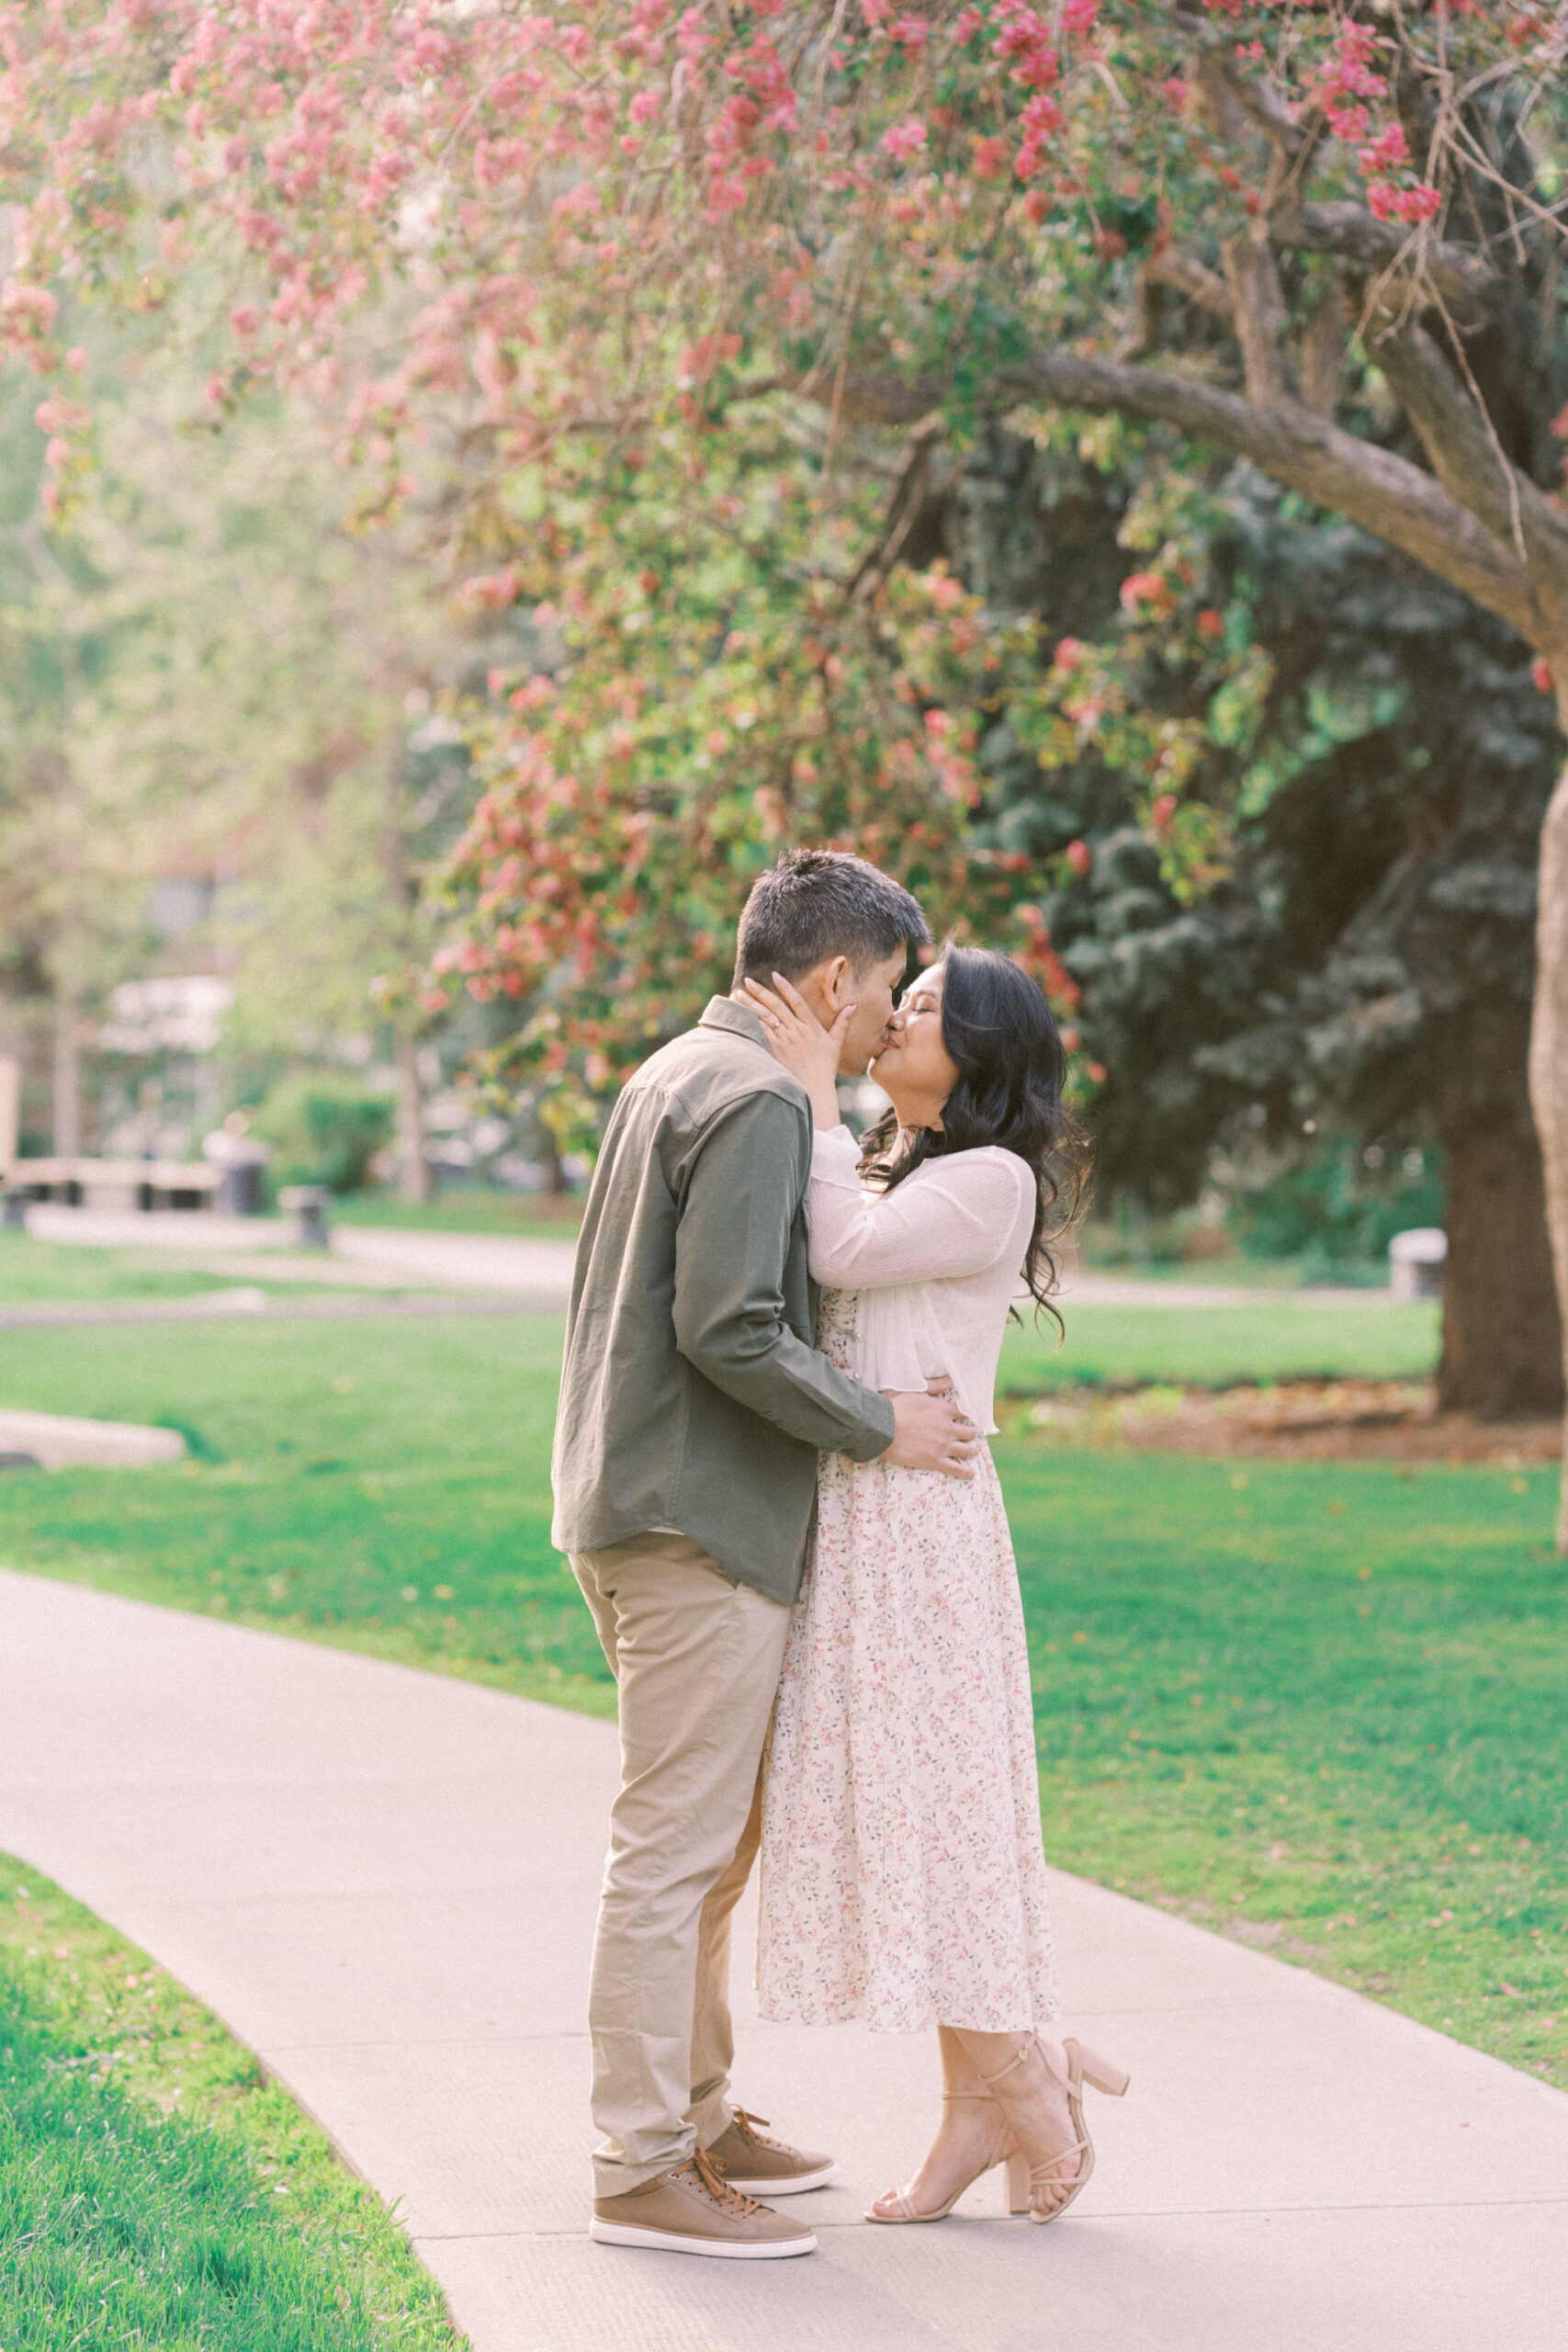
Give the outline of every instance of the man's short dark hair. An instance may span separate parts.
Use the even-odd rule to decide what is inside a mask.
[[[750,977],[766,981],[774,971],[794,981],[833,956],[843,955],[857,974],[905,948],[929,943],[931,933],[918,903],[907,890],[863,860],[848,853],[805,849],[789,852],[754,883],[739,921],[735,985]]]

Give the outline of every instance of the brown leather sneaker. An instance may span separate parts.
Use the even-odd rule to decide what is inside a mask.
[[[599,2243],[655,2248],[720,2258],[773,2259],[808,2254],[818,2250],[815,2233],[779,2216],[721,2179],[700,2150],[690,2162],[665,2171],[636,2189],[595,2200],[589,2235]]]
[[[738,2109],[728,2130],[703,2152],[714,2171],[731,2187],[750,2196],[790,2195],[816,2188],[829,2183],[837,2176],[837,2165],[828,2155],[799,2151],[762,2134],[766,2120]]]

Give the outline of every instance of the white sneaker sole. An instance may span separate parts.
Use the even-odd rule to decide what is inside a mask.
[[[712,2258],[759,2260],[784,2258],[814,2253],[818,2248],[817,2237],[810,2233],[783,2241],[747,2241],[689,2235],[606,2222],[595,2217],[590,2222],[589,2235],[597,2243],[676,2252]]]
[[[744,2194],[771,2202],[774,2199],[805,2192],[828,2185],[838,2177],[837,2163],[830,2163],[809,2173],[784,2177],[763,2176],[753,2177],[726,2175],[728,2185]]]

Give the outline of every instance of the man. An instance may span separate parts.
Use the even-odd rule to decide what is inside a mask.
[[[840,1067],[862,1074],[889,1019],[910,947],[930,936],[914,899],[860,859],[831,852],[797,852],[759,879],[741,915],[734,996],[712,999],[695,1029],[657,1052],[626,1086],[611,1117],[587,1206],[575,1269],[553,1469],[556,1544],[570,1554],[618,1686],[623,1780],[614,1808],[590,1994],[596,2149],[592,2234],[598,2240],[744,2259],[813,2252],[815,2234],[755,2199],[815,2188],[832,2177],[831,2161],[764,2138],[728,2095],[733,2048],[728,1998],[729,1922],[759,1842],[762,1753],[813,1517],[818,1450],[967,1476],[978,1440],[948,1396],[874,1395],[814,1350],[806,1216],[812,1127],[806,1092],[773,1058],[742,983],[783,973],[829,1029],[849,1006]]]

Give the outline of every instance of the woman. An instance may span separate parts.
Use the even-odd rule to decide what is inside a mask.
[[[875,2200],[867,2218],[885,2222],[935,2222],[991,2165],[1007,2161],[1010,2211],[1056,2220],[1088,2180],[1093,2158],[1080,2108],[1083,2082],[1120,2094],[1127,2076],[1076,2042],[1047,2036],[1058,2003],[1042,1844],[1029,1665],[1013,1555],[997,1473],[984,1446],[972,1481],[823,1456],[812,1563],[790,1629],[773,1736],[763,1837],[759,1975],[763,2016],[781,2021],[826,2024],[863,2016],[874,2031],[939,2028],[944,2104],[938,2133],[912,2181]],[[1061,1104],[1063,1049],[1041,991],[1006,957],[953,946],[910,989],[873,1064],[893,1110],[856,1145],[840,1118],[835,1084],[840,1027],[824,1033],[789,982],[749,986],[776,1057],[808,1090],[816,1130],[809,1206],[811,1274],[824,1286],[818,1342],[835,1363],[883,1391],[950,1381],[968,1418],[990,1431],[996,1362],[1020,1277],[1041,1304],[1055,1276],[1045,1232],[1073,1134]]]

